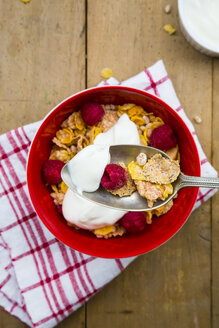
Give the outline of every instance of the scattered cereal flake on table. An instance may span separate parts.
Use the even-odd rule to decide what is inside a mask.
[[[165,31],[170,35],[174,34],[176,31],[176,30],[171,24],[167,24],[163,26],[164,31]]]
[[[202,123],[202,118],[200,116],[196,115],[193,117],[193,118],[196,123],[198,124]]]
[[[169,4],[167,4],[166,6],[165,4],[164,11],[167,15],[168,14],[171,12],[172,8],[173,7]]]
[[[101,77],[105,79],[107,79],[113,76],[113,73],[111,69],[109,68],[103,68],[101,71]]]
[[[30,2],[30,0],[21,0],[24,4],[25,2],[25,4]]]

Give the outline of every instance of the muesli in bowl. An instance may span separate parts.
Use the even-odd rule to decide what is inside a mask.
[[[179,172],[179,165],[180,155],[176,136],[171,126],[167,124],[159,117],[147,111],[142,107],[135,104],[127,103],[120,105],[107,104],[103,105],[95,102],[88,102],[78,111],[71,114],[64,120],[52,141],[52,147],[48,160],[43,164],[42,171],[44,180],[50,191],[58,212],[66,218],[66,223],[74,229],[83,229],[88,230],[98,238],[109,238],[123,235],[127,233],[139,233],[146,229],[147,225],[152,223],[154,218],[159,217],[168,212],[173,207],[173,201],[155,210],[143,212],[125,212],[108,209],[101,209],[100,205],[92,205],[88,202],[83,201],[71,192],[62,180],[60,173],[63,166],[88,146],[92,145],[117,144],[129,143],[155,147],[164,151],[173,159],[172,163],[168,163],[170,170]],[[126,166],[124,163],[111,163],[106,165],[101,180],[102,186],[117,197],[127,197],[136,191],[147,200],[149,208],[158,199],[165,200],[173,191],[172,183],[174,179],[159,177],[157,170],[151,170],[151,166],[155,168],[162,162],[161,155],[156,155],[148,161],[145,154],[141,153],[137,158]],[[150,173],[152,180],[146,180],[144,173]]]

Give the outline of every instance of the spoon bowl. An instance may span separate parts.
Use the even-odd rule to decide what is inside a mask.
[[[195,186],[212,187],[219,188],[219,179],[213,178],[204,178],[188,176],[180,173],[176,181],[172,182],[173,189],[173,193],[163,201],[164,200],[158,200],[155,202],[153,207],[148,207],[147,200],[144,198],[136,191],[130,196],[124,197],[121,198],[112,194],[100,185],[100,187],[94,192],[85,192],[79,193],[76,187],[73,183],[70,176],[69,167],[68,162],[63,168],[61,172],[61,177],[68,187],[80,197],[82,197],[87,200],[108,207],[121,210],[128,211],[150,211],[158,208],[168,203],[177,193],[181,188]],[[135,160],[139,153],[145,153],[149,159],[156,154],[160,153],[165,158],[171,159],[166,153],[158,149],[152,147],[140,145],[115,145],[110,147],[111,162],[116,164],[122,162],[126,165],[132,161]]]

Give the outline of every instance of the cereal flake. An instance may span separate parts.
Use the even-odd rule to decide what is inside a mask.
[[[103,79],[107,79],[113,76],[113,73],[111,69],[109,68],[103,68],[101,71],[101,76]]]
[[[169,35],[173,35],[176,31],[176,30],[171,24],[167,24],[163,26],[164,31],[168,33]]]
[[[147,162],[143,168],[143,173],[145,177],[145,180],[150,182],[152,183],[165,184],[169,184],[176,180],[180,172],[180,168],[179,163],[178,161],[172,160],[165,158],[160,154],[156,154]]]

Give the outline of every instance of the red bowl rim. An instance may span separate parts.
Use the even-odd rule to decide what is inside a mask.
[[[102,256],[95,252],[89,253],[81,247],[73,248],[71,244],[65,240],[65,237],[60,233],[52,228],[45,218],[38,213],[39,206],[32,196],[32,189],[30,184],[29,179],[31,172],[29,164],[29,160],[32,155],[32,150],[36,144],[45,125],[49,120],[52,113],[63,104],[76,97],[80,95],[92,93],[96,89],[100,90],[108,89],[121,90],[121,89],[132,92],[136,92],[141,94],[146,95],[159,103],[170,111],[171,111],[176,120],[180,121],[180,123],[183,127],[183,128],[190,137],[190,140],[194,149],[194,154],[195,158],[199,158],[197,147],[193,137],[190,131],[185,123],[182,119],[169,105],[159,98],[143,90],[125,86],[118,85],[114,86],[105,86],[95,87],[83,90],[67,98],[66,98],[53,108],[44,118],[33,139],[30,146],[27,161],[26,171],[27,177],[27,184],[30,197],[33,206],[40,219],[50,232],[60,241],[71,248],[89,255],[94,256],[106,258],[113,258],[109,256]],[[145,252],[139,252],[130,250],[128,255],[118,254],[117,258],[122,258],[136,256],[155,250],[175,236],[175,235],[184,225],[186,223],[193,208],[198,195],[199,188],[196,187],[189,207],[187,209],[185,215],[186,218],[182,225],[167,239],[156,246],[152,249]],[[196,175],[200,176],[201,170],[200,160],[199,159],[198,174]]]

